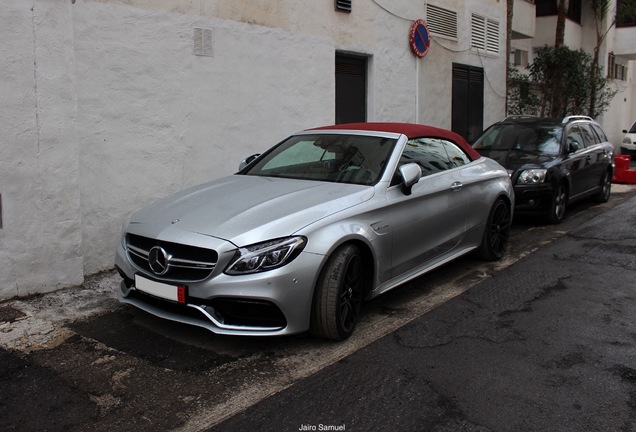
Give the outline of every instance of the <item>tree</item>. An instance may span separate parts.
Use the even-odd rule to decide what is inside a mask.
[[[556,0],[557,4],[557,19],[555,37],[555,48],[559,48],[564,47],[566,18],[569,7],[569,0]],[[552,99],[550,102],[551,110],[558,112],[561,111],[560,103],[561,101],[559,94],[552,93]],[[561,76],[557,75],[552,78],[555,81],[551,84],[555,88],[561,87]]]
[[[533,89],[533,83],[528,75],[521,73],[516,67],[511,67],[508,79],[508,97],[506,106],[508,115],[539,115],[538,107],[540,106],[540,101],[538,95]]]
[[[591,55],[581,50],[572,50],[566,46],[556,47],[545,46],[537,49],[534,61],[528,66],[529,76],[513,71],[510,78],[510,91],[508,109],[511,114],[531,114],[547,117],[561,118],[567,115],[584,113],[589,103],[591,91],[590,83],[592,71],[594,67]],[[599,102],[594,116],[599,115],[609,104],[616,92],[608,88],[606,78],[601,74],[597,74],[594,87],[598,93],[596,97]]]
[[[566,18],[569,8],[569,0],[557,0],[557,19],[555,39],[555,47],[560,47],[564,45],[565,33],[565,28]]]
[[[508,107],[508,101],[511,77],[512,76],[511,59],[512,50],[511,46],[512,34],[513,16],[514,4],[514,0],[507,0],[507,15],[506,38],[506,75],[507,79],[506,84],[506,107]]]

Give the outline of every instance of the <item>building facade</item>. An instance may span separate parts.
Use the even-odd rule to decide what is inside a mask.
[[[628,18],[616,21],[616,5],[622,0],[611,0],[608,15],[603,21],[598,23],[600,34],[608,33],[600,47],[599,60],[604,72],[610,79],[609,84],[617,93],[607,110],[598,120],[603,126],[610,140],[618,151],[623,135],[623,131],[636,120],[636,70],[634,66],[636,58],[636,20]],[[546,45],[554,47],[557,21],[557,0],[515,0],[513,11],[513,33],[511,61],[522,70],[532,61],[534,48]],[[568,0],[568,11],[565,26],[564,44],[573,49],[582,49],[592,55],[597,42],[597,23],[588,0]]]
[[[416,122],[454,129],[470,139],[505,114],[505,1],[496,0],[355,0],[351,1],[271,0],[5,0],[0,17],[0,90],[4,99],[0,111],[0,247],[0,298],[28,295],[82,283],[85,275],[112,268],[113,252],[124,219],[132,210],[180,189],[233,173],[243,157],[260,152],[297,130],[349,120]],[[416,36],[428,43],[425,57],[411,38],[416,20],[423,19],[430,33]]]

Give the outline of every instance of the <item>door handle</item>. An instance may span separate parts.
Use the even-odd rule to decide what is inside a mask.
[[[454,191],[460,191],[463,186],[463,184],[461,182],[457,181],[453,183],[452,182],[451,189]]]

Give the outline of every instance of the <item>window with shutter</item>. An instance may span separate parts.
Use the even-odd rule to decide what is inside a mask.
[[[489,54],[499,55],[500,51],[499,21],[476,14],[472,14],[471,25],[471,47]]]

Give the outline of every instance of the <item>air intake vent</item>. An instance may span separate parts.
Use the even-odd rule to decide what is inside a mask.
[[[352,0],[334,0],[334,7],[336,11],[342,12],[351,13],[352,9]]]
[[[199,56],[213,57],[213,38],[211,29],[194,28],[193,41],[193,51],[194,55]]]
[[[427,3],[426,8],[427,25],[431,33],[437,35],[457,40],[457,13],[453,11],[449,10],[433,5]]]

